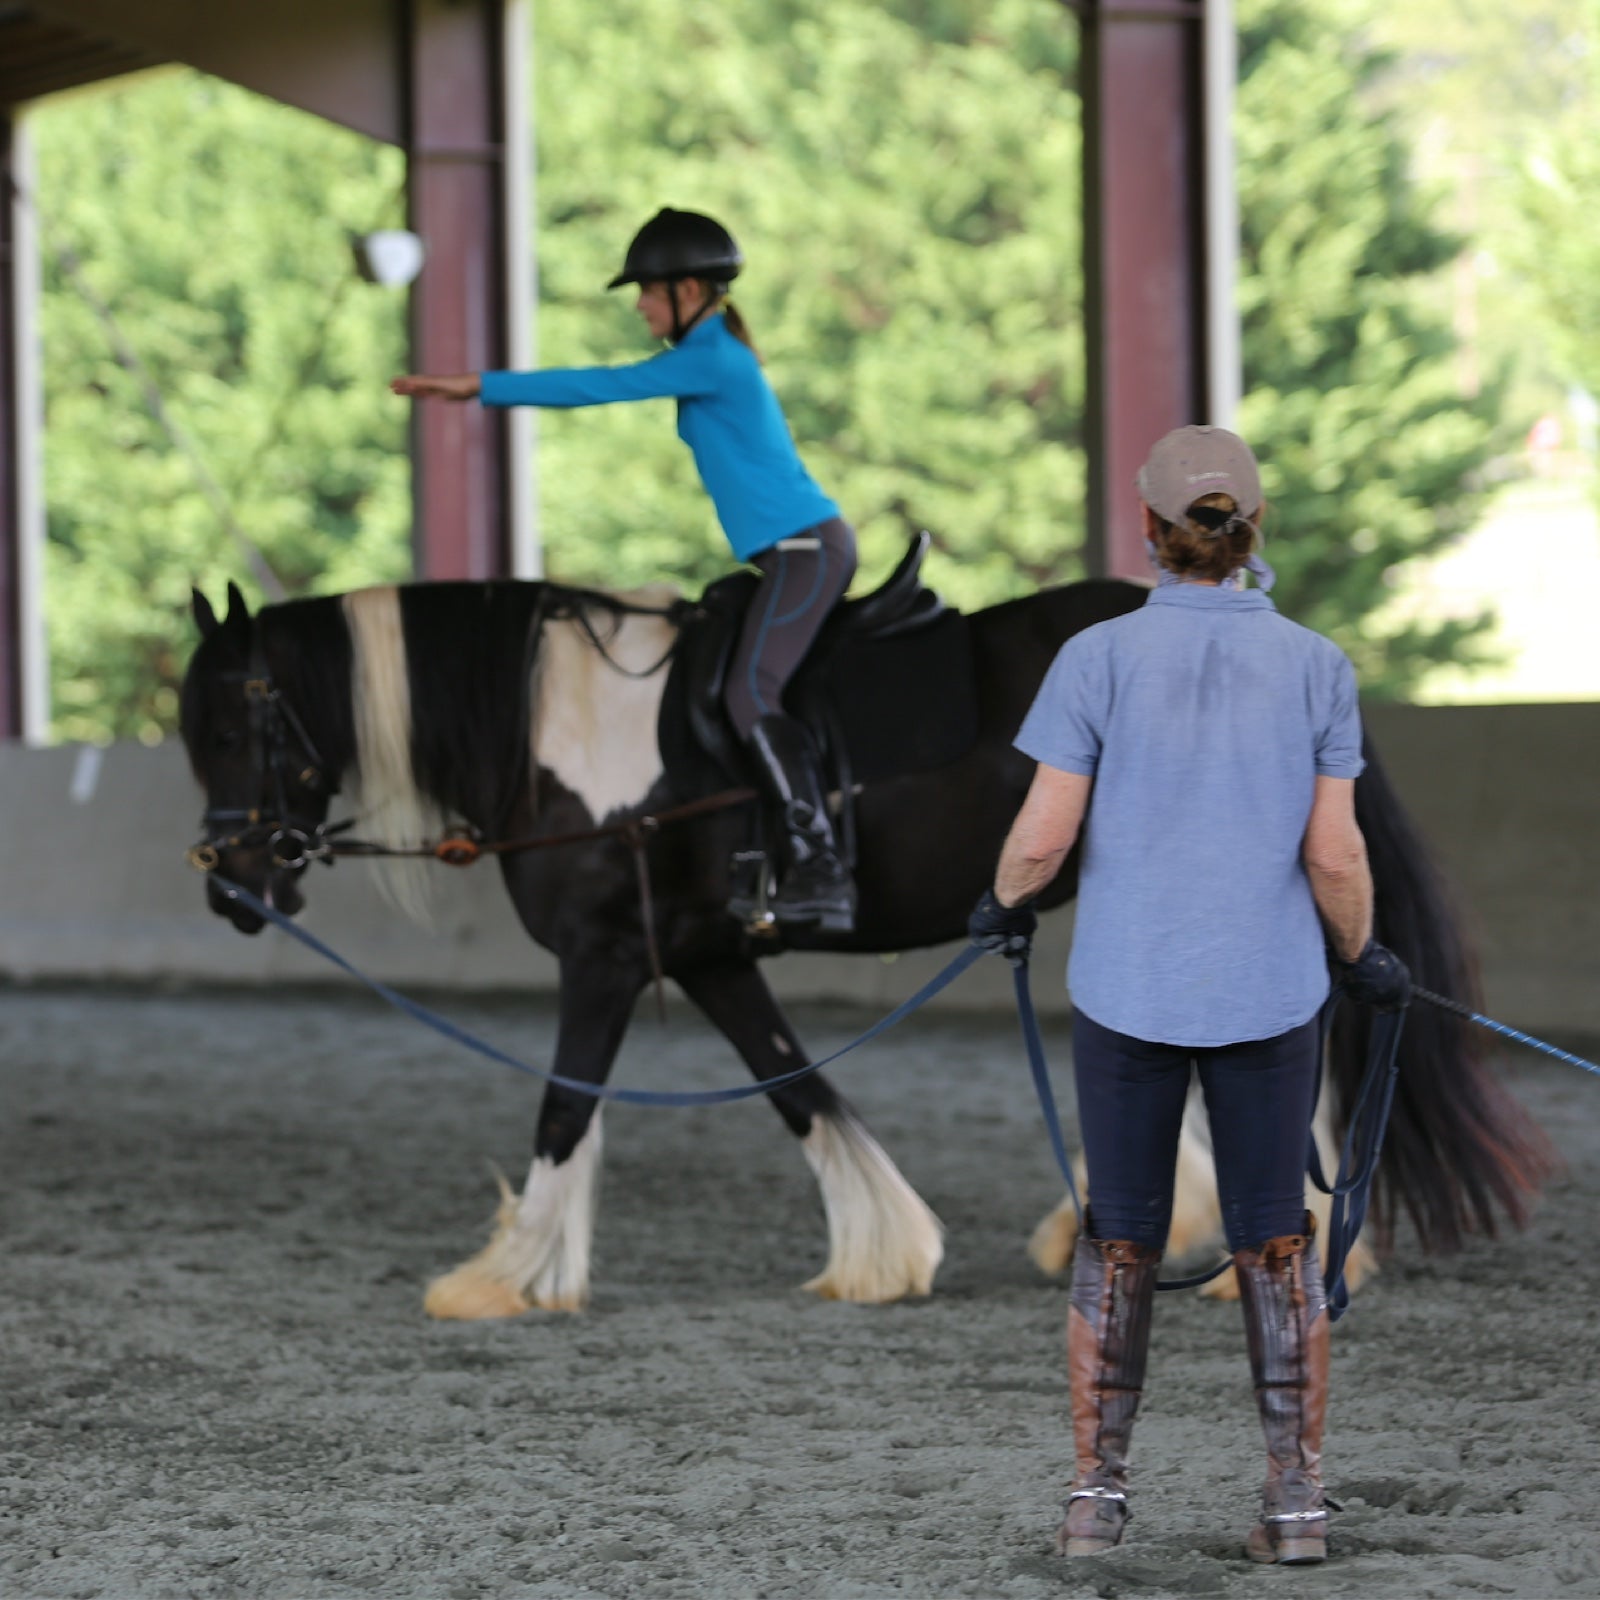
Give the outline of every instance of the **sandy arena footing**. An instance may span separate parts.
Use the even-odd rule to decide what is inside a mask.
[[[1403,1247],[1335,1332],[1327,1480],[1341,1502],[1328,1565],[1289,1574],[1252,1568],[1241,1552],[1262,1464],[1237,1308],[1174,1295],[1158,1306],[1146,1409],[1135,1442],[1136,1517],[1122,1551],[1070,1564],[1049,1553],[1070,1461],[1061,1337],[1067,1301],[1024,1257],[1027,1231],[1059,1193],[1011,1018],[915,1020],[839,1068],[836,1079],[948,1228],[946,1261],[931,1300],[880,1308],[821,1303],[798,1291],[825,1254],[820,1202],[800,1150],[765,1103],[696,1111],[609,1111],[591,1311],[486,1324],[432,1324],[420,1312],[423,1283],[479,1245],[496,1204],[489,1160],[514,1173],[525,1166],[538,1088],[458,1053],[360,998],[313,993],[192,995],[0,991],[0,1406],[0,1592],[7,1600],[403,1596],[507,1600],[1133,1596],[1600,1596],[1600,1395],[1594,1384],[1600,1287],[1600,1081],[1521,1054],[1506,1069],[1568,1160],[1529,1234],[1430,1261]],[[665,1027],[640,1014],[617,1081],[698,1088],[739,1080],[737,1061],[694,1015],[678,1010]],[[455,1001],[447,1009],[510,1047],[547,1060],[555,1018],[544,1005]],[[796,1018],[811,1049],[831,1049],[870,1018],[815,1009]],[[1048,1039],[1065,1090],[1065,1026]]]

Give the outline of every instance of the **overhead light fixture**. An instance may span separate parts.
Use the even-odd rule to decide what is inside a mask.
[[[405,287],[413,282],[423,266],[426,253],[424,242],[417,234],[408,230],[382,230],[352,238],[352,248],[358,273],[367,281],[390,287]]]

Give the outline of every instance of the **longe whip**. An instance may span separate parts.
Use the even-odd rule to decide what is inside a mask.
[[[1413,997],[1427,1002],[1497,1034],[1530,1047],[1600,1077],[1600,1065],[1564,1050],[1536,1037],[1494,1020],[1472,1010],[1461,1003],[1414,985],[1411,991]]]

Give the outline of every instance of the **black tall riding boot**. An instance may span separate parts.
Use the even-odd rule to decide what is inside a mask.
[[[1081,1231],[1076,1246],[1067,1342],[1077,1474],[1058,1536],[1058,1552],[1071,1557],[1098,1554],[1119,1544],[1127,1516],[1127,1467],[1131,1432],[1145,1377],[1153,1299],[1161,1257],[1160,1249],[1124,1241],[1097,1241]]]
[[[1247,1554],[1260,1563],[1301,1564],[1324,1560],[1328,1517],[1320,1467],[1328,1388],[1330,1328],[1321,1269],[1308,1214],[1305,1234],[1268,1239],[1259,1249],[1237,1251],[1234,1256],[1246,1326],[1251,1368],[1269,1458],[1261,1517],[1247,1540]]]
[[[748,739],[765,787],[780,808],[784,832],[778,887],[771,908],[779,924],[815,924],[828,931],[849,931],[854,925],[857,891],[840,853],[827,809],[817,758],[805,726],[785,714],[770,714],[758,720]]]

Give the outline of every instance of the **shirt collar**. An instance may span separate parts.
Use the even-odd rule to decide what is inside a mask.
[[[712,338],[724,325],[723,313],[719,310],[709,313],[691,328],[678,343],[679,347],[704,339]]]
[[[1260,589],[1228,589],[1200,584],[1181,582],[1154,588],[1147,597],[1146,605],[1171,605],[1190,608],[1226,611],[1275,609],[1269,596]]]

